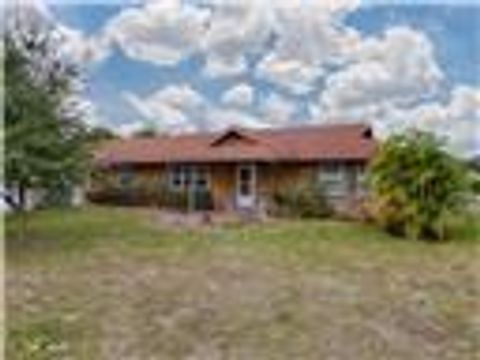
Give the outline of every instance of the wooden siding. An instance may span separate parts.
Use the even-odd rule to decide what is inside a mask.
[[[284,188],[306,181],[310,180],[314,174],[317,167],[315,164],[260,164],[258,168],[258,175],[259,179],[258,184],[258,188],[259,194],[270,194],[274,192],[279,191]]]
[[[132,167],[104,169],[98,171],[89,181],[89,191],[94,191],[101,190],[106,187],[110,187],[119,188],[123,187],[121,180],[121,174],[125,171],[132,172],[133,176],[129,186],[134,187],[143,187],[153,189],[156,187],[161,187],[163,181],[168,181],[166,167],[162,165],[157,166],[139,167]]]
[[[215,207],[220,210],[229,210],[234,208],[236,180],[236,166],[233,164],[221,164],[210,167],[211,181],[210,185]]]
[[[259,201],[268,201],[272,194],[299,183],[317,179],[318,173],[320,168],[318,163],[257,163],[257,173],[256,190]],[[148,166],[130,168],[113,168],[109,170],[103,170],[101,183],[92,179],[91,184],[91,189],[96,190],[106,186],[122,187],[120,179],[122,170],[133,171],[133,176],[130,186],[135,187],[143,187],[151,189],[160,188],[162,184],[167,184],[169,179],[168,166],[162,165]],[[212,195],[215,208],[221,210],[232,210],[235,206],[236,183],[237,169],[238,164],[230,163],[232,164],[212,164],[205,166],[209,173],[209,185]],[[352,174],[348,171],[347,175],[350,190]]]

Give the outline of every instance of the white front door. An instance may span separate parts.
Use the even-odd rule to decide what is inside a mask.
[[[252,208],[255,206],[256,198],[256,169],[255,164],[245,164],[237,166],[236,193],[236,203],[238,208]]]

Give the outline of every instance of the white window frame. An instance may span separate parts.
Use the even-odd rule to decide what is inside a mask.
[[[196,166],[192,171],[193,176],[192,177],[192,183],[194,187],[195,191],[196,190],[208,191],[210,188],[210,173],[207,167],[203,166]],[[204,186],[203,184],[200,188],[199,184],[199,180],[205,181],[204,182]],[[202,174],[203,179],[202,180],[200,174]]]
[[[240,208],[251,208],[255,206],[257,199],[257,174],[258,168],[255,163],[250,164],[241,164],[237,166],[236,183],[236,205]],[[250,173],[250,177],[248,182],[241,178],[241,174],[244,169],[247,169]],[[242,190],[244,185],[247,185],[249,192],[248,194],[244,194]]]
[[[318,180],[322,190],[327,197],[343,197],[348,194],[347,169],[345,164],[340,163],[337,162],[333,163],[326,163],[320,164],[319,169]]]
[[[169,188],[174,191],[196,190],[200,189],[200,188],[197,182],[200,177],[200,173],[203,174],[205,184],[201,189],[206,191],[210,189],[210,173],[207,167],[202,166],[188,165],[175,165],[170,167],[169,168]],[[189,179],[187,174],[191,174]]]
[[[368,192],[367,176],[366,171],[367,173],[366,165],[359,164],[355,166],[355,192],[357,196],[365,196]]]
[[[169,182],[168,182],[170,190],[175,191],[180,191],[183,189],[184,185],[184,175],[183,166],[181,165],[176,165],[175,166],[171,166],[168,170]],[[179,180],[178,183],[177,185],[177,180]]]

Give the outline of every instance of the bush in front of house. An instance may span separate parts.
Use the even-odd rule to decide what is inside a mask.
[[[190,193],[187,189],[179,190],[173,190],[166,184],[159,187],[158,192],[156,197],[158,206],[185,211],[188,210],[213,210],[213,198],[210,190],[196,190]]]
[[[88,200],[94,203],[127,206],[150,205],[155,204],[157,195],[155,192],[148,188],[139,186],[132,186],[127,188],[118,186],[108,186],[97,190],[88,192],[87,195]]]
[[[194,192],[194,206],[195,210],[213,210],[214,208],[213,197],[211,191],[205,190],[199,190]]]
[[[330,216],[332,214],[332,210],[327,201],[321,188],[312,181],[293,185],[284,188],[273,195],[274,206],[273,211],[274,215],[305,218],[318,218]]]
[[[441,143],[430,134],[416,131],[412,131],[402,135],[392,136],[383,144],[373,162],[370,171],[371,205],[372,215],[375,221],[383,228],[393,234],[414,238],[441,239],[445,237],[447,219],[457,211],[465,198],[465,193],[467,189],[466,172],[460,161],[456,159],[444,150]]]
[[[139,183],[126,187],[117,186],[110,184],[103,186],[99,189],[90,192],[86,195],[90,201],[95,203],[125,206],[150,206],[154,205],[158,207],[186,211],[190,209],[195,210],[213,210],[213,200],[211,192],[207,190],[196,191],[190,194],[188,191],[184,190],[173,191],[168,186],[160,184],[143,184]]]
[[[158,199],[157,203],[158,207],[161,207],[185,211],[188,209],[188,195],[186,191],[172,191],[167,188],[162,188],[158,195]]]
[[[479,196],[480,194],[480,170],[471,170],[470,173],[470,182],[472,191],[475,195]]]

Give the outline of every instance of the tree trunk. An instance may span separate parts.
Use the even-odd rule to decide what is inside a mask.
[[[16,212],[17,210],[20,218],[20,223],[18,235],[18,240],[24,242],[27,229],[27,213],[26,205],[27,187],[22,183],[18,183],[18,198]]]
[[[26,192],[27,190],[23,183],[19,183],[18,188],[18,193],[17,210],[19,210],[21,212],[25,210],[26,196]]]

